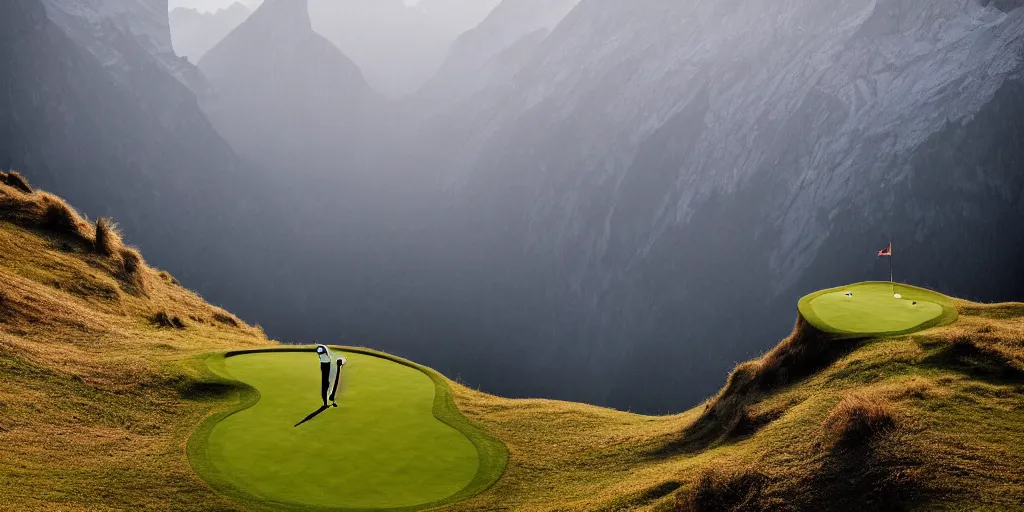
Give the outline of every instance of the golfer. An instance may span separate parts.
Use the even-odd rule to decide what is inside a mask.
[[[317,345],[316,352],[320,360],[321,380],[321,395],[324,407],[328,407],[328,391],[331,387],[332,372],[334,373],[332,366],[333,358],[330,349],[324,345]]]

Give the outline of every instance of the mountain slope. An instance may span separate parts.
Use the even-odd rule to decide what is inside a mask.
[[[356,141],[366,130],[366,113],[373,110],[376,100],[357,66],[329,42],[312,30],[307,1],[273,0],[264,3],[240,26],[204,56],[199,65],[218,95],[203,106],[218,130],[239,154],[252,160],[290,168],[297,162],[311,163],[318,170],[344,168],[346,162],[359,158],[353,154],[360,146]]]
[[[139,48],[167,71],[198,94],[206,94],[206,85],[194,66],[180,59],[174,52],[166,0],[102,0],[94,2],[83,2],[75,0],[44,0],[48,17],[81,47],[86,49],[96,57],[103,67],[131,88],[139,85],[139,71],[143,68],[136,53]],[[164,101],[183,101],[179,93]],[[160,104],[154,100],[154,107]]]
[[[193,93],[170,73],[161,59],[119,25],[103,18],[95,19],[86,11],[81,20],[65,19],[69,26],[83,29],[74,36],[50,19],[40,1],[18,0],[7,6],[0,24],[4,32],[0,55],[7,69],[0,86],[8,101],[0,112],[0,166],[20,169],[38,185],[62,194],[92,216],[116,216],[134,237],[133,241],[147,245],[157,260],[200,285],[210,285],[209,265],[229,256],[212,245],[225,237],[214,221],[232,219],[237,211],[245,212],[248,185],[236,182],[243,166],[205,118]],[[228,187],[237,191],[239,200],[227,206],[218,199]],[[118,55],[117,64],[100,62],[99,55]],[[110,31],[97,36],[91,29]]]
[[[434,221],[441,248],[472,254],[434,272],[472,276],[455,301],[473,310],[467,316],[488,318],[487,338],[544,351],[548,374],[570,373],[581,388],[568,392],[553,382],[532,393],[564,392],[562,396],[648,411],[670,409],[672,398],[657,391],[663,386],[694,390],[691,399],[711,391],[710,383],[734,361],[762,350],[787,327],[778,320],[802,291],[879,277],[887,270],[871,256],[892,237],[896,242],[898,276],[964,296],[1009,299],[1024,294],[1017,262],[1024,252],[1014,219],[1021,215],[1024,65],[1024,10],[1014,3],[863,0],[835,6],[806,1],[784,3],[616,2],[596,0],[581,3],[540,43],[513,77],[495,83],[422,129],[448,196],[461,203]],[[965,265],[998,269],[984,276],[968,276],[955,270]],[[484,291],[503,299],[494,304],[473,302]],[[719,312],[727,310],[752,320],[741,325]]]
[[[495,8],[474,28],[460,35],[453,43],[435,76],[424,85],[416,94],[418,100],[429,103],[433,110],[441,110],[469,97],[489,85],[504,83],[511,79],[520,68],[528,62],[529,57],[540,43],[580,1],[578,0],[560,0],[556,2],[523,0],[504,0]]]
[[[39,0],[19,0],[5,4],[4,16],[0,16],[0,58],[8,69],[0,79],[0,93],[10,100],[0,107],[0,168],[18,168],[36,185],[59,194],[92,218],[115,217],[128,235],[128,242],[146,247],[148,259],[188,283],[216,303],[230,304],[237,313],[252,318],[256,306],[286,272],[274,254],[255,247],[265,247],[265,229],[278,224],[268,219],[273,213],[261,175],[244,165],[201,112],[195,95],[173,75],[136,39],[123,32],[119,25],[105,22],[98,25],[112,30],[110,39],[94,39],[92,44],[110,47],[110,51],[125,57],[126,67],[104,66],[93,52],[82,46],[50,18]]]
[[[799,319],[791,335],[761,359],[737,366],[719,394],[683,414],[655,417],[551,400],[512,400],[488,395],[445,379],[457,406],[469,418],[508,445],[511,458],[502,479],[482,494],[444,509],[575,510],[820,510],[1011,509],[1024,499],[1024,444],[1024,303],[985,305],[955,300],[959,318],[953,324],[904,336],[876,339],[833,339]],[[213,493],[189,468],[184,448],[187,437],[213,410],[237,407],[237,391],[197,373],[197,354],[270,345],[263,335],[181,287],[173,278],[138,261],[128,270],[129,253],[114,232],[85,221],[58,198],[26,188],[5,173],[0,176],[0,414],[0,501],[16,510],[247,510],[249,506]]]

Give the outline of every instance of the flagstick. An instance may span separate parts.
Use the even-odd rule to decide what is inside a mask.
[[[892,242],[890,241],[889,247],[890,275],[890,281],[892,292],[895,297],[894,279],[893,274],[893,266],[892,259],[893,261],[892,246]]]

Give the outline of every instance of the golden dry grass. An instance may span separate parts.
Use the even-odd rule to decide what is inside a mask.
[[[755,468],[731,468],[724,470],[710,468],[702,471],[691,491],[678,494],[673,510],[680,512],[712,512],[726,510],[758,510],[758,500],[765,487],[767,476]]]
[[[503,477],[488,491],[446,509],[551,511],[676,510],[1016,510],[1024,498],[1024,378],[1021,373],[1024,304],[980,305],[959,301],[960,320],[949,326],[892,338],[837,342],[798,323],[792,335],[762,358],[738,366],[717,396],[679,415],[649,417],[575,403],[541,400],[514,400],[488,395],[451,382],[454,398],[465,415],[508,445],[511,460]],[[209,511],[244,510],[242,506],[213,492],[190,470],[185,453],[185,440],[205,416],[232,400],[230,389],[205,389],[190,364],[195,354],[269,344],[261,332],[181,287],[172,277],[116,250],[105,256],[95,249],[96,227],[75,214],[62,230],[43,220],[53,196],[0,185],[0,447],[0,506],[15,510],[128,510]],[[127,259],[138,282],[125,280]]]
[[[892,405],[885,397],[861,392],[852,392],[845,395],[829,413],[825,419],[824,424],[825,433],[833,447],[844,446],[853,446],[870,443],[874,439],[895,429],[897,424],[896,414]]]
[[[108,218],[101,218],[96,220],[95,227],[94,246],[97,253],[104,256],[112,256],[118,253],[123,246],[121,236],[117,229],[115,224]]]
[[[210,402],[184,400],[181,392],[195,376],[188,367],[192,356],[209,351],[270,344],[261,331],[238,322],[232,327],[215,319],[234,317],[166,279],[163,274],[147,266],[136,251],[122,247],[118,238],[110,256],[94,251],[94,227],[58,199],[41,192],[26,193],[0,183],[0,447],[0,510],[231,510],[232,502],[215,494],[192,473],[184,453],[185,442],[192,428],[217,405]],[[184,318],[196,318],[184,329],[161,329],[150,320],[160,310]],[[68,222],[58,227],[44,219],[54,206]]]

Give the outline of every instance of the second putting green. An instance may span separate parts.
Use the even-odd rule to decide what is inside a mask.
[[[956,320],[957,315],[955,307],[950,299],[936,292],[912,286],[882,282],[867,282],[821,291],[804,297],[799,304],[801,315],[818,329],[835,334],[874,336],[907,333],[934,326],[947,324]]]

